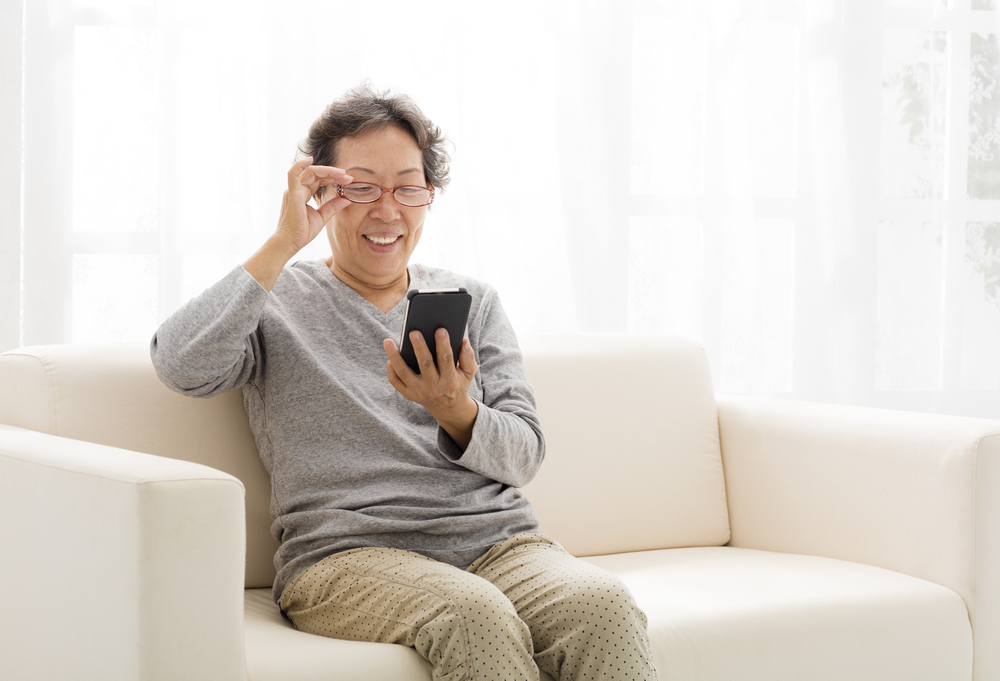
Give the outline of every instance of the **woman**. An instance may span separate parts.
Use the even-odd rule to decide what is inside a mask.
[[[244,264],[168,319],[152,339],[151,352],[160,380],[184,394],[207,397],[240,386],[262,459],[272,478],[272,532],[280,542],[274,595],[284,614],[302,631],[344,639],[398,643],[414,647],[432,666],[435,679],[537,679],[540,668],[558,679],[654,679],[643,615],[617,577],[574,558],[541,532],[530,504],[516,489],[531,480],[543,458],[544,442],[530,385],[525,381],[515,335],[492,288],[474,279],[408,262],[421,236],[429,203],[449,179],[443,136],[407,97],[378,94],[363,86],[335,101],[311,128],[302,159],[291,168],[277,231]],[[411,372],[392,339],[402,326],[405,293],[411,288],[466,287],[473,296],[467,334],[456,362],[444,329],[437,331],[438,369],[418,332],[411,339],[423,371]],[[287,263],[325,228],[332,254],[324,261]]]

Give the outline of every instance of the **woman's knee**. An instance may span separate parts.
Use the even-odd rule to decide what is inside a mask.
[[[536,644],[536,664],[557,678],[585,679],[600,678],[656,679],[647,633],[647,619],[624,583],[614,575],[607,575],[567,583],[544,610],[544,618],[531,622]]]
[[[464,668],[475,672],[471,678],[491,678],[489,665],[500,664],[506,670],[519,672],[511,678],[534,678],[533,645],[529,628],[519,617],[511,602],[496,588],[484,581],[481,585],[448,594],[446,606],[422,626],[417,634],[414,646],[436,669],[455,670]]]
[[[554,587],[550,587],[544,597],[536,605],[536,612],[528,615],[527,619],[570,624],[573,628],[582,627],[632,624],[646,628],[646,616],[638,606],[626,585],[616,575],[600,570],[593,570],[566,580]]]
[[[530,635],[525,624],[508,598],[498,589],[484,580],[477,578],[463,589],[454,591],[447,595],[448,607],[440,614],[439,621],[460,622],[470,641],[486,640],[495,637],[503,632],[505,641],[508,636],[519,642],[530,642]]]

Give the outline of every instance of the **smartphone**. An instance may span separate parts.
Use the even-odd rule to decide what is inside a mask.
[[[449,288],[445,289],[417,289],[408,291],[402,334],[399,345],[402,358],[413,371],[419,374],[419,366],[409,336],[412,330],[420,331],[436,364],[437,360],[435,333],[438,328],[445,328],[448,332],[453,356],[457,364],[459,354],[466,329],[472,298],[465,288]]]

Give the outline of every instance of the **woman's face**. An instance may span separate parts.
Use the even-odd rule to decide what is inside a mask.
[[[384,192],[377,202],[366,204],[351,204],[336,213],[326,227],[332,250],[331,269],[344,281],[344,275],[365,286],[379,289],[398,284],[401,277],[405,279],[408,261],[421,236],[427,207],[406,207],[397,202],[389,192]],[[336,165],[352,176],[355,182],[368,182],[391,188],[406,185],[426,186],[422,154],[412,135],[398,127],[390,126],[384,129],[366,132],[355,137],[342,139],[339,143]],[[324,191],[324,202],[337,196],[331,187]]]

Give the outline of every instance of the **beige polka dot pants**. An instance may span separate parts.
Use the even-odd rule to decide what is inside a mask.
[[[542,534],[522,534],[495,546],[465,571],[408,551],[374,548],[357,549],[335,554],[307,569],[286,589],[280,604],[298,630],[340,639],[393,643],[410,646],[431,663],[434,681],[538,680],[540,668],[559,681],[656,679],[646,632],[646,618],[618,577],[570,555],[555,542]]]

